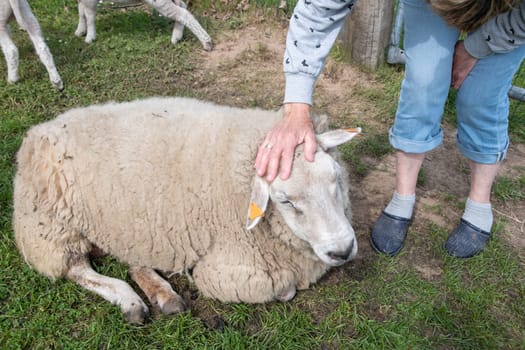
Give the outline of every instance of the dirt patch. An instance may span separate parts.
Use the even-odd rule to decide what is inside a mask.
[[[283,19],[270,22],[266,20],[255,21],[238,30],[218,32],[218,37],[214,38],[216,45],[213,51],[204,54],[201,60],[202,64],[196,72],[201,81],[205,82],[198,91],[208,98],[218,103],[236,106],[255,106],[270,109],[278,109],[282,101],[281,93],[284,89],[284,80],[281,63],[285,44],[286,27],[287,22]]]
[[[266,108],[277,109],[282,103],[284,88],[284,76],[282,70],[282,61],[284,52],[288,22],[287,18],[281,14],[272,19],[267,16],[254,14],[255,19],[247,23],[240,29],[228,31],[222,31],[214,38],[216,45],[213,51],[204,54],[201,59],[202,63],[196,72],[200,80],[212,84],[201,84],[199,91],[209,99],[222,103],[239,106],[255,106]],[[353,89],[356,85],[365,86],[371,86],[376,85],[368,74],[348,65],[337,62],[329,57],[325,68],[316,85],[315,99],[317,108],[322,108],[322,112],[332,116],[370,114],[371,103],[361,104],[360,100],[352,101]]]

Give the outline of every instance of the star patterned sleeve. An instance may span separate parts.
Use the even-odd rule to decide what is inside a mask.
[[[285,76],[285,103],[298,102],[312,104],[312,97],[315,83],[324,66],[327,57],[334,43],[347,15],[354,5],[355,0],[299,0],[290,19],[283,62],[283,68]]]
[[[468,35],[464,42],[466,50],[474,57],[479,59],[497,53],[504,53],[509,52],[516,48],[525,44],[525,0],[522,0],[519,6],[509,11],[499,15],[493,18],[472,33]]]

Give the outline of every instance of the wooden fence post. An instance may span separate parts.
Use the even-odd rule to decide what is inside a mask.
[[[386,53],[390,41],[394,12],[395,0],[358,0],[355,5],[351,14],[346,20],[338,39],[348,55],[353,61],[371,68],[376,68],[385,61]]]

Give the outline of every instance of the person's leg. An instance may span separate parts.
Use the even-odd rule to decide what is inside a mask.
[[[481,164],[470,160],[471,178],[470,176],[471,184],[469,195],[469,198],[474,201],[480,203],[490,203],[491,188],[494,181],[498,172],[501,163],[489,164]]]
[[[466,204],[464,213],[462,219],[466,221],[485,232],[490,232],[493,221],[492,206],[491,208],[490,198],[492,185],[500,168],[501,163],[491,164],[482,164],[470,161],[471,177],[471,183],[469,195]]]
[[[444,248],[450,255],[461,258],[469,258],[481,252],[488,242],[493,221],[492,207],[490,201],[491,188],[500,167],[500,163],[492,164],[480,164],[470,160],[471,178],[470,191],[466,203],[464,212],[459,224],[449,235],[444,244]]]
[[[470,160],[471,178],[469,196],[466,202],[465,210],[459,225],[454,229],[445,242],[444,247],[450,255],[465,258],[471,257],[483,250],[489,238],[493,219],[490,197],[492,186],[500,167],[501,162],[506,156],[509,143],[508,134],[508,119],[509,109],[508,92],[515,74],[525,56],[525,47],[520,47],[507,54],[497,54],[478,61],[458,92],[456,99],[458,122],[457,144],[462,153]]]
[[[371,241],[373,247],[376,251],[390,255],[396,255],[402,247],[411,220],[415,199],[415,193],[417,178],[425,153],[440,145],[443,137],[440,125],[445,102],[449,92],[453,54],[459,31],[450,27],[438,16],[430,10],[425,0],[403,0],[404,10],[404,47],[406,60],[405,77],[402,84],[397,112],[394,124],[390,131],[390,143],[396,150],[396,191],[391,200],[372,228]]]
[[[415,203],[415,190],[419,171],[425,156],[425,153],[407,153],[400,151],[396,151],[396,190],[390,202],[387,206],[384,211],[389,214],[395,216],[408,219],[412,217],[413,208]]]

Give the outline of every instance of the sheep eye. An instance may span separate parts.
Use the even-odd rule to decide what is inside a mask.
[[[280,203],[290,207],[293,208],[296,213],[296,214],[300,215],[303,214],[303,211],[297,208],[294,203],[288,200],[283,200],[285,201],[281,201]]]
[[[294,208],[295,208],[294,204],[292,202],[288,200],[283,200],[285,201],[282,201],[279,203],[290,206]]]

